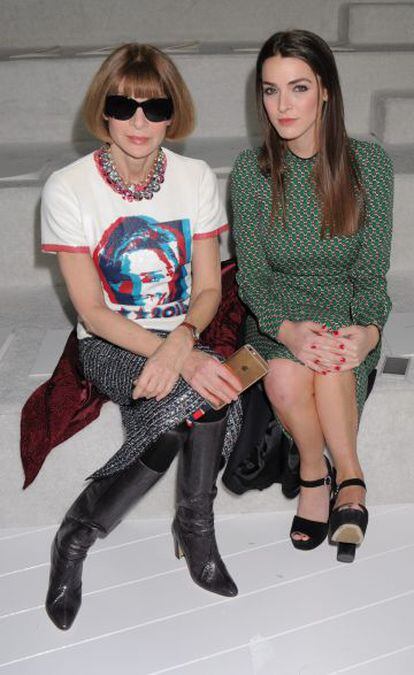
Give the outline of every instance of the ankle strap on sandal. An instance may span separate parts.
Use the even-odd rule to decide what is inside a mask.
[[[336,492],[338,492],[342,489],[351,486],[358,486],[363,487],[366,491],[366,486],[365,482],[361,479],[357,478],[353,478],[345,480],[337,486],[337,488]]]
[[[300,479],[300,485],[304,487],[310,487],[308,488],[318,487],[324,485],[331,485],[332,483],[332,478],[329,474],[323,478],[311,481],[307,481],[302,479]]]

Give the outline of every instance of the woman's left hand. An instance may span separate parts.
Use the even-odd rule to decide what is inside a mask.
[[[182,376],[188,384],[204,398],[215,406],[237,400],[242,388],[242,384],[237,376],[228,368],[215,357],[207,354],[195,348],[186,360],[181,371]]]
[[[340,365],[340,372],[352,369],[360,365],[371,351],[375,348],[378,343],[380,336],[378,328],[374,325],[365,326],[351,325],[352,326],[343,327],[339,329],[336,336],[344,346],[343,352],[346,357],[346,361]]]

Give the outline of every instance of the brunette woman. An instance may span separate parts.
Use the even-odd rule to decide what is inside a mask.
[[[338,560],[353,561],[355,546],[363,541],[368,519],[363,474],[357,453],[357,428],[367,392],[367,379],[379,359],[381,332],[390,310],[385,276],[389,266],[392,220],[393,172],[390,159],[378,144],[348,138],[345,130],[342,96],[334,57],[328,45],[319,36],[300,29],[271,35],[259,52],[256,69],[257,106],[265,140],[259,151],[246,150],[238,157],[232,175],[232,195],[234,214],[234,233],[237,249],[240,293],[251,312],[247,327],[247,339],[269,360],[270,370],[264,386],[278,419],[299,448],[301,467],[301,486],[298,510],[290,530],[294,547],[308,550],[321,544],[329,531],[331,541],[339,543]],[[325,445],[333,457],[337,473],[337,489],[333,490],[334,474],[324,453]]]

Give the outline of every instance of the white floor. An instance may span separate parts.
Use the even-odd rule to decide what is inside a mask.
[[[48,552],[55,528],[0,531],[0,675],[130,675],[173,673],[181,675],[316,675],[351,672],[360,675],[408,675],[414,672],[414,504],[372,508],[367,538],[352,565],[336,563],[336,549],[325,544],[313,552],[296,552],[288,541],[291,513],[234,516],[218,519],[217,528],[220,549],[240,589],[237,599],[227,599],[203,591],[191,582],[184,562],[174,559],[168,521],[162,520],[126,521],[107,540],[101,540],[90,554],[84,573],[84,602],[72,630],[62,633],[51,624],[42,606],[48,575]]]

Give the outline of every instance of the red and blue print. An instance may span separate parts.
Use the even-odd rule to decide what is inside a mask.
[[[93,258],[103,286],[111,303],[136,309],[134,318],[163,317],[185,312],[188,306],[190,291],[189,279],[192,243],[190,221],[186,219],[163,222],[159,222],[147,216],[130,216],[119,218],[106,230],[94,251]]]

